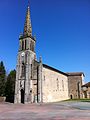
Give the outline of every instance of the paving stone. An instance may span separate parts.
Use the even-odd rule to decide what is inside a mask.
[[[40,104],[25,104],[27,105],[19,104],[15,104],[5,103],[1,104],[0,102],[0,120],[90,120],[90,103],[78,102],[59,102],[57,103]]]

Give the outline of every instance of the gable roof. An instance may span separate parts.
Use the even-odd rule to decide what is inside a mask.
[[[90,82],[87,83],[81,86],[84,87],[90,87]]]
[[[66,73],[70,76],[81,76],[81,75],[85,76],[83,72],[68,72]]]
[[[64,75],[67,76],[68,76],[68,74],[61,71],[52,67],[45,64],[43,64],[43,67],[47,68],[54,71]]]

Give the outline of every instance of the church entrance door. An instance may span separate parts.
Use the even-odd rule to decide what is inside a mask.
[[[70,95],[70,99],[73,99],[73,97],[74,96]]]
[[[24,91],[25,90],[21,89],[21,103],[25,104],[24,103]]]

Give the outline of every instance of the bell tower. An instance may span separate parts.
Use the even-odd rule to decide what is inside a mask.
[[[15,94],[14,103],[29,103],[33,101],[32,94],[32,72],[34,61],[36,60],[35,45],[36,41],[34,37],[32,35],[32,29],[30,15],[30,9],[29,4],[27,8],[25,23],[24,26],[23,34],[19,36],[19,49],[17,59],[16,74],[15,90]]]

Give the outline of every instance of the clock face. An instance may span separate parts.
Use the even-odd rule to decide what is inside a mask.
[[[22,57],[26,55],[25,54],[23,51],[21,55]]]

